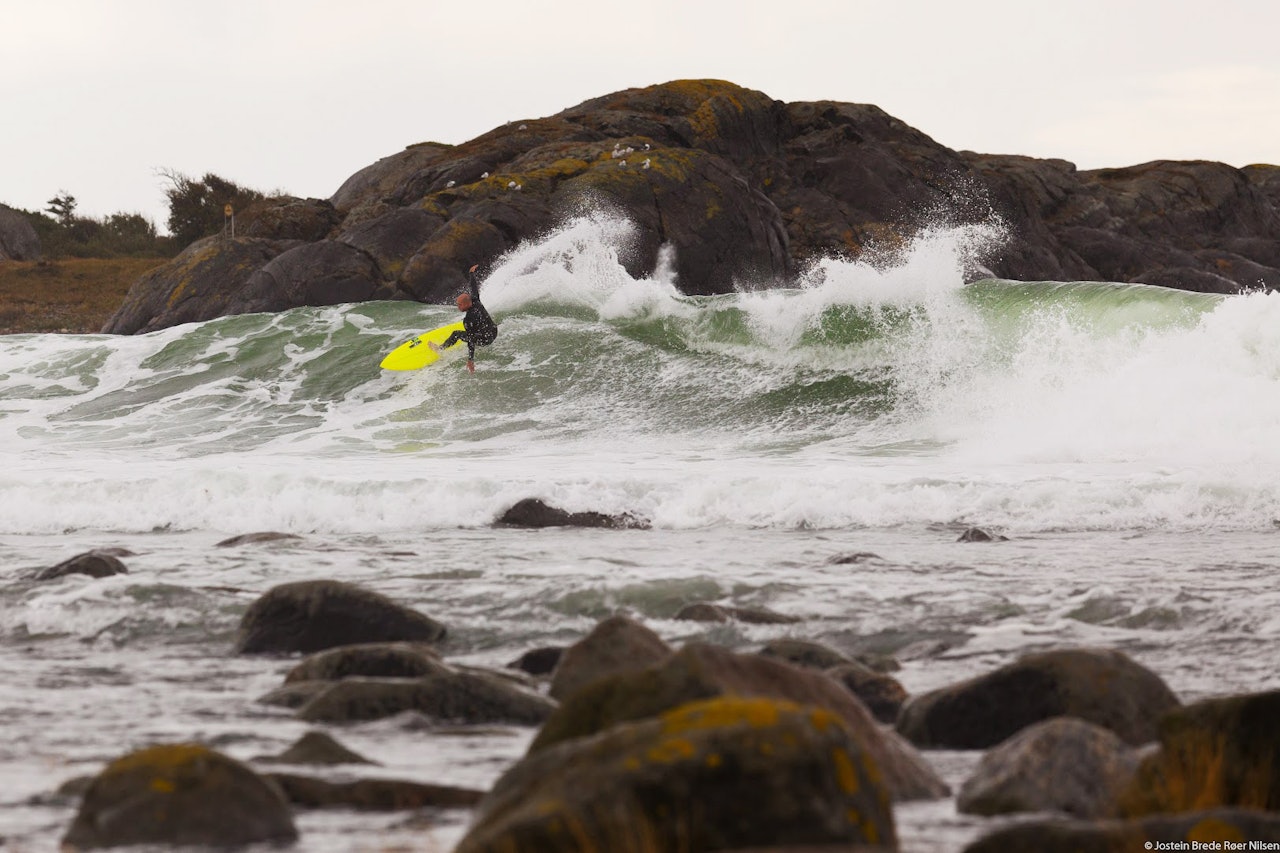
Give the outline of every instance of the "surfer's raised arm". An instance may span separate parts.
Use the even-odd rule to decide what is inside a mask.
[[[438,351],[449,348],[460,341],[465,341],[468,346],[467,370],[473,374],[475,370],[474,359],[476,346],[487,346],[495,340],[498,332],[497,324],[491,317],[480,301],[479,284],[476,274],[478,263],[469,269],[469,293],[458,294],[456,301],[459,310],[464,311],[463,330],[454,332],[440,345],[431,342],[431,348]]]

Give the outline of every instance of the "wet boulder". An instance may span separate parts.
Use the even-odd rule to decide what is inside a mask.
[[[272,773],[267,776],[279,786],[291,804],[302,808],[315,809],[333,808],[366,811],[400,811],[430,808],[469,808],[481,800],[483,792],[471,789],[390,779],[362,779],[350,781],[334,781],[296,774]]]
[[[1077,717],[1113,731],[1132,746],[1155,740],[1157,722],[1163,713],[1181,704],[1161,678],[1119,651],[1098,649],[1066,649],[1027,655],[1013,663],[964,682],[916,696],[905,705],[897,721],[897,730],[917,746],[959,749],[983,749],[999,743],[1031,724],[1059,716]]]
[[[1021,812],[1056,811],[1080,818],[1100,818],[1112,815],[1118,796],[1131,781],[1138,762],[1136,751],[1107,729],[1071,717],[1060,717],[1030,726],[986,753],[973,775],[962,786],[957,799],[957,810],[966,814],[993,815]]]
[[[396,641],[435,643],[442,641],[447,633],[445,627],[429,617],[395,602],[378,593],[341,581],[317,580],[290,583],[274,587],[250,605],[240,622],[235,651],[240,654],[315,652],[339,646]]]
[[[672,653],[671,649],[654,631],[625,615],[616,615],[602,621],[585,637],[565,650],[554,671],[549,691],[552,697],[562,699],[589,683],[610,674],[639,670],[667,659]]]
[[[798,617],[782,614],[762,608],[753,608],[722,605],[706,602],[695,602],[681,608],[674,618],[678,620],[718,623],[725,623],[735,621],[747,624],[793,624],[803,621]]]
[[[431,647],[420,643],[370,643],[338,647],[310,655],[286,673],[285,684],[312,681],[332,681],[355,676],[392,678],[413,678],[446,673],[454,671]]]
[[[73,574],[80,574],[95,578],[101,578],[128,573],[127,567],[119,558],[105,551],[94,550],[74,556],[58,564],[39,570],[32,579],[40,581],[50,580]]]
[[[375,763],[345,747],[331,736],[321,731],[309,731],[280,755],[259,757],[254,759],[257,763],[278,764],[307,764],[314,765],[371,764]]]
[[[1157,812],[1181,812],[1215,806],[1240,807],[1280,812],[1280,690],[1261,693],[1210,699],[1169,712],[1159,724],[1159,749],[1144,759],[1131,786],[1122,799],[1122,814],[1141,815]]]
[[[601,678],[569,695],[544,724],[530,747],[530,755],[565,741],[591,736],[621,723],[656,716],[686,703],[722,696],[757,697],[779,699],[828,709],[839,717],[852,736],[877,765],[894,800],[922,799],[945,796],[949,789],[912,746],[892,732],[881,729],[864,705],[843,687],[824,675],[755,655],[740,655],[705,643],[691,643],[661,663],[639,671],[618,673]]]
[[[577,527],[623,529],[643,529],[649,526],[647,521],[629,513],[610,515],[592,511],[576,512],[572,513],[549,505],[539,499],[529,498],[519,501],[503,513],[495,523],[499,526],[534,528],[557,527]]]
[[[300,708],[297,716],[311,722],[337,723],[381,719],[413,710],[439,722],[467,724],[506,723],[521,725],[536,725],[545,721],[555,707],[554,701],[500,678],[471,672],[457,672],[412,679],[348,678],[334,682]]]
[[[64,847],[82,849],[149,844],[153,845],[230,847],[258,843],[293,841],[298,837],[287,802],[279,788],[242,763],[202,746],[183,744],[151,747],[113,761],[90,784],[75,818],[63,840]]]
[[[564,647],[556,646],[540,647],[526,652],[516,659],[507,664],[508,668],[520,671],[533,676],[547,676],[553,673],[565,651]]]
[[[501,777],[478,807],[473,825],[456,853],[495,853],[510,850],[553,853],[569,849],[630,850],[640,841],[644,849],[704,851],[744,848],[766,839],[778,845],[869,844],[897,848],[890,798],[874,762],[834,712],[773,699],[725,697],[678,707],[655,717],[618,725],[594,737],[567,741],[526,757]]]

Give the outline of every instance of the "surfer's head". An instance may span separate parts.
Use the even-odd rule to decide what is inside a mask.
[[[466,293],[462,293],[457,296],[456,301],[459,311],[468,311],[472,305],[472,300],[470,294]]]

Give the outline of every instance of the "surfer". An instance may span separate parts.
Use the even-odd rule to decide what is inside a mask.
[[[475,370],[474,359],[476,346],[487,346],[495,340],[498,333],[498,327],[480,301],[479,294],[479,284],[476,277],[477,264],[472,266],[469,271],[469,284],[470,292],[459,294],[456,300],[459,310],[465,312],[463,322],[464,330],[453,332],[442,344],[428,343],[434,351],[439,352],[452,346],[460,341],[465,341],[468,346],[467,370],[473,374]]]

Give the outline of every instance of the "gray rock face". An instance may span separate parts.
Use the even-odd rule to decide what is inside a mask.
[[[31,261],[41,258],[41,243],[37,234],[26,217],[9,207],[0,204],[0,260]]]
[[[1101,818],[1113,815],[1118,798],[1132,779],[1138,764],[1137,752],[1110,731],[1078,719],[1059,717],[1028,727],[986,754],[974,774],[963,784],[957,799],[957,808],[961,813],[992,815],[1020,812],[1057,811],[1081,818]]]

